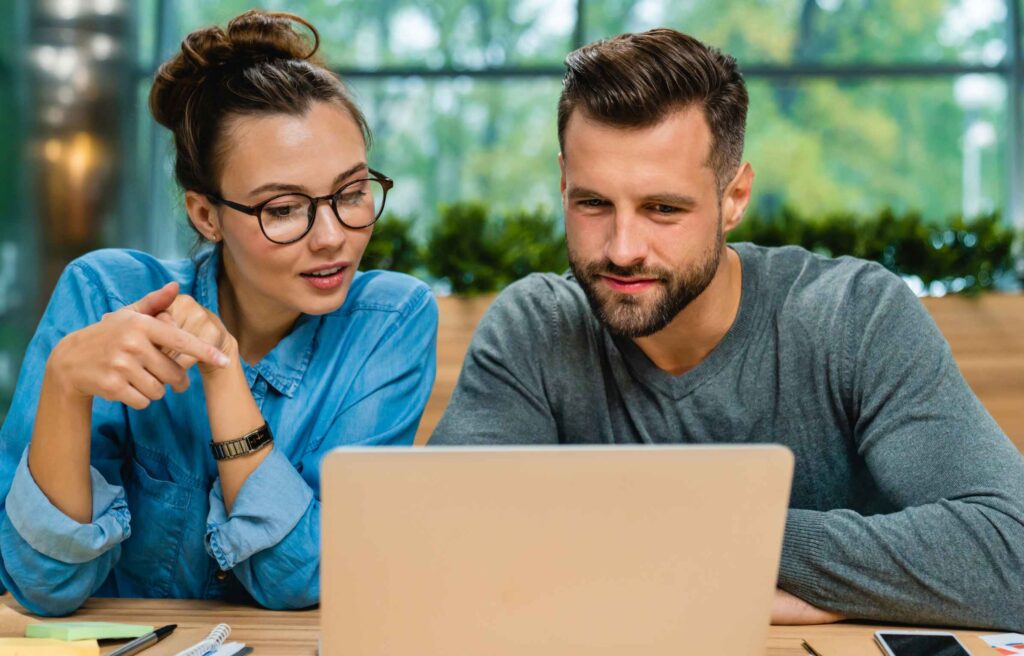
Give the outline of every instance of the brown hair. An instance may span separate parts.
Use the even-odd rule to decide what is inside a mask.
[[[708,164],[714,171],[721,194],[742,162],[748,97],[744,81],[738,70],[735,59],[687,35],[671,29],[660,28],[637,34],[627,34],[589,44],[570,53],[564,62],[567,68],[558,107],[558,139],[564,153],[564,132],[572,112],[578,108],[589,118],[615,126],[630,128],[648,127],[660,122],[671,112],[695,104],[701,105],[712,135],[711,151]]]
[[[176,149],[175,173],[179,184],[186,190],[217,195],[219,165],[225,149],[222,140],[226,119],[233,116],[281,113],[294,115],[305,113],[314,101],[335,102],[346,110],[359,126],[368,147],[371,137],[367,123],[342,82],[316,55],[320,43],[318,31],[307,21],[290,13],[250,10],[232,19],[225,30],[216,25],[190,32],[182,41],[181,51],[162,64],[156,74],[149,96],[149,108],[155,120],[172,131]],[[312,43],[295,29],[295,23],[311,32]]]

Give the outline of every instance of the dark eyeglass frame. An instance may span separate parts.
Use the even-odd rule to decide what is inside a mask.
[[[294,243],[304,238],[310,231],[314,224],[317,210],[321,201],[327,201],[340,224],[352,230],[364,229],[373,225],[381,216],[385,207],[387,194],[394,187],[394,181],[387,176],[373,169],[368,167],[370,177],[361,178],[347,182],[330,194],[316,197],[300,192],[287,192],[276,195],[256,205],[250,206],[225,199],[215,194],[206,194],[207,198],[215,204],[222,204],[230,208],[246,214],[256,216],[262,233],[270,241],[277,244],[287,244]],[[301,196],[309,199],[307,228],[296,238],[285,241],[278,241],[268,236],[262,222],[262,210],[269,204],[274,201],[287,196]],[[337,200],[346,188],[366,181],[376,181],[380,183],[383,190],[380,209],[369,224],[362,226],[351,226],[342,219],[337,206]]]

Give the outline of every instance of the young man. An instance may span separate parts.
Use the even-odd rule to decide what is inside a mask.
[[[742,159],[747,103],[746,88],[733,59],[676,31],[661,29],[592,44],[570,54],[559,109],[561,183],[571,275],[532,275],[502,292],[478,327],[452,400],[430,444],[701,443],[780,442],[795,452],[796,468],[773,618],[776,623],[815,623],[847,618],[1020,629],[1024,618],[1024,460],[966,386],[935,323],[900,279],[875,264],[849,258],[827,259],[793,247],[770,249],[747,244],[726,245],[724,235],[737,226],[750,200],[754,172]]]

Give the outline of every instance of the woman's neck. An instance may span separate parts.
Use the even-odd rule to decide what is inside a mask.
[[[299,316],[298,312],[285,312],[271,303],[264,297],[232,282],[239,277],[234,273],[231,262],[225,257],[218,279],[218,304],[221,318],[227,330],[237,341],[241,358],[251,364],[255,364],[268,354],[292,328]]]

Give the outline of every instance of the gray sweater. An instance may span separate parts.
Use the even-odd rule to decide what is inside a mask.
[[[631,340],[613,338],[596,320],[579,285],[569,276],[536,273],[510,286],[498,297],[478,326],[449,406],[429,444],[736,443],[782,443],[795,452],[796,464],[778,586],[820,607],[864,619],[1019,630],[1024,628],[1024,459],[968,388],[932,318],[900,279],[875,264],[850,258],[828,259],[794,247],[773,249],[736,243],[743,270],[741,304],[732,328],[702,363],[678,377],[658,369]]]

